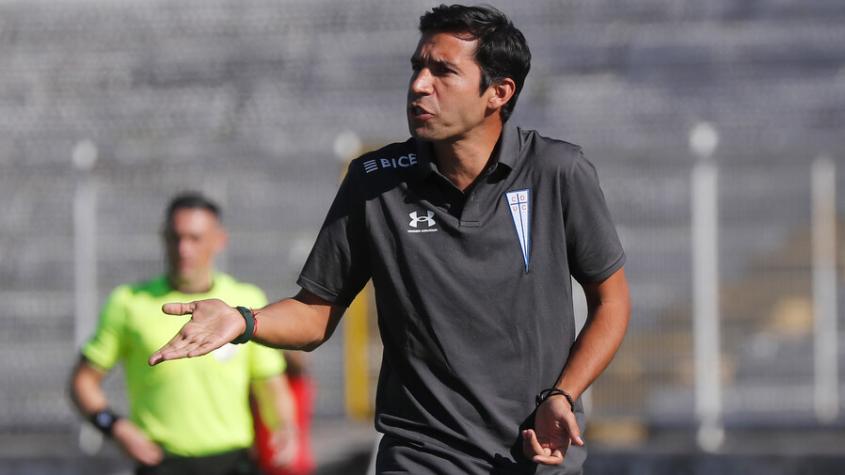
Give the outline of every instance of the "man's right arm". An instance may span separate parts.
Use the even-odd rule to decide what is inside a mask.
[[[106,373],[90,364],[86,358],[82,356],[74,370],[71,379],[71,390],[72,400],[81,414],[87,418],[91,415],[107,408],[108,402],[105,394],[102,389],[101,385]]]
[[[102,381],[107,373],[92,365],[83,355],[74,370],[71,379],[71,393],[74,404],[86,420],[101,411],[108,409],[108,401],[105,393],[102,389]],[[163,455],[162,449],[156,444],[148,439],[144,433],[128,419],[118,418],[112,427],[111,435],[134,460],[146,465],[155,465],[161,462]]]
[[[327,340],[335,329],[345,309],[303,289],[294,297],[278,301],[254,312],[258,323],[252,339],[264,345],[283,349],[311,351]],[[164,304],[163,312],[173,315],[192,315],[191,319],[174,338],[150,357],[149,364],[154,365],[164,361],[204,355],[232,341],[245,331],[245,321],[240,313],[220,300],[213,299],[186,303]]]

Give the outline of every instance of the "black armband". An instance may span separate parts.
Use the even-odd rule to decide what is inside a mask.
[[[544,402],[548,398],[556,395],[560,395],[565,397],[570,406],[572,411],[575,412],[575,402],[571,395],[565,391],[555,387],[542,390],[536,397],[536,406],[538,406]]]
[[[107,436],[111,436],[114,424],[122,417],[107,408],[90,415],[89,420],[94,427],[103,434]]]

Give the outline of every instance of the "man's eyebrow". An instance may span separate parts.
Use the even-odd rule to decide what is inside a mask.
[[[450,69],[457,69],[458,67],[456,63],[453,63],[449,61],[441,59],[432,59],[431,62],[436,65],[440,66],[444,66]]]
[[[458,68],[457,64],[451,62],[446,60],[429,58],[425,59],[418,55],[413,55],[410,59],[411,65],[416,65],[425,63],[433,65],[440,67],[445,67],[451,69],[456,69]]]

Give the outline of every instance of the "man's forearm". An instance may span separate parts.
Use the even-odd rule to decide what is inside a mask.
[[[311,351],[327,340],[336,327],[345,308],[337,307],[315,295],[303,290],[296,297],[279,301],[263,308],[254,310],[255,320],[250,332],[248,319],[249,315],[231,307],[220,299],[210,299],[191,302],[175,302],[164,304],[162,308],[163,312],[170,315],[191,315],[191,318],[169,342],[149,357],[148,364],[155,365],[168,360],[201,356],[237,339],[249,330],[248,337],[261,344],[282,349],[298,349]]]
[[[329,303],[303,290],[296,297],[282,300],[255,311],[258,322],[258,329],[253,336],[254,341],[269,346],[286,349],[312,351],[330,337],[345,309],[334,307]]]
[[[86,362],[85,358],[81,358],[72,375],[70,387],[72,400],[77,408],[83,416],[87,417],[108,407],[108,401],[104,392],[101,387],[101,382],[104,376],[104,374]]]
[[[589,310],[587,322],[573,346],[564,369],[556,385],[576,399],[607,367],[621,344],[626,331],[630,313],[630,304],[627,284],[622,269],[601,284],[585,287]]]

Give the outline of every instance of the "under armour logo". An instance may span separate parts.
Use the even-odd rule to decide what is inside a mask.
[[[426,211],[426,216],[419,216],[417,212],[415,211],[408,214],[411,219],[409,225],[414,228],[417,228],[421,222],[425,223],[427,228],[429,228],[435,225],[434,216],[434,211]]]

